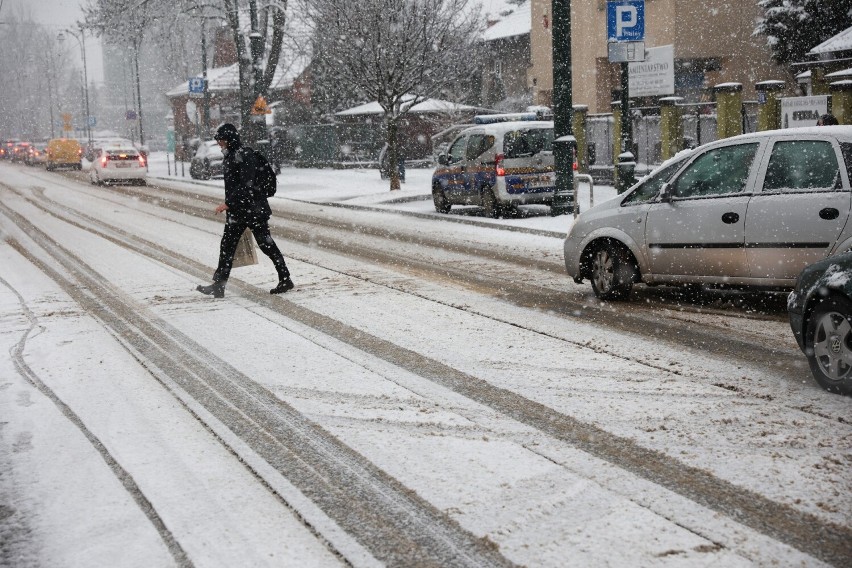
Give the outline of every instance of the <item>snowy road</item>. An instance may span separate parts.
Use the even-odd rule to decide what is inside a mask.
[[[776,300],[759,316],[737,306],[680,305],[670,291],[642,290],[631,304],[601,305],[563,274],[560,240],[541,232],[513,232],[482,226],[275,198],[274,233],[291,266],[298,288],[282,298],[268,295],[274,275],[270,262],[235,270],[225,300],[213,300],[192,290],[212,274],[222,222],[211,213],[220,188],[167,182],[161,187],[97,188],[70,177],[0,163],[0,257],[0,337],[11,357],[0,367],[0,560],[4,565],[219,566],[709,565],[848,565],[852,558],[852,402],[823,392],[811,381]]]

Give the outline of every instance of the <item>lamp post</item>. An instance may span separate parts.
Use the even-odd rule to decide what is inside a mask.
[[[70,29],[63,30],[58,34],[57,39],[60,43],[64,41],[64,32],[71,35],[79,42],[81,49],[83,62],[84,80],[84,87],[85,109],[86,114],[85,121],[85,125],[87,140],[90,146],[92,142],[91,129],[89,121],[90,115],[88,89],[87,68],[85,44],[85,37],[83,25],[79,23],[79,34]]]

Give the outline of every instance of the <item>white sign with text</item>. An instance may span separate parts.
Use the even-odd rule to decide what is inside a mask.
[[[674,68],[674,51],[673,44],[647,49],[645,60],[641,62],[629,63],[629,94],[631,98],[638,97],[673,95],[675,91]]]

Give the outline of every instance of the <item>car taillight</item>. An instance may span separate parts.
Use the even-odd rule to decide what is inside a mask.
[[[139,154],[138,159],[139,163],[141,167],[145,167],[145,160],[143,156]]]
[[[102,167],[106,167],[108,159],[108,158],[105,154],[101,159],[101,165]]]
[[[503,161],[505,158],[504,154],[497,154],[495,158],[495,169],[496,175],[501,177],[505,176],[505,170],[503,166]]]

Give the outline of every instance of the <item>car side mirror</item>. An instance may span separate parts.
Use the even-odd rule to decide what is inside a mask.
[[[660,190],[659,198],[661,202],[670,202],[672,199],[672,188],[671,184],[667,182],[663,184]]]
[[[438,161],[438,164],[443,165],[448,165],[448,156],[445,154],[439,154],[437,161]]]

